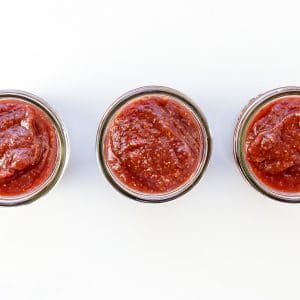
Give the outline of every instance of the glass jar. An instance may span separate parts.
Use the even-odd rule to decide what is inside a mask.
[[[233,147],[235,160],[240,171],[243,176],[256,190],[269,197],[276,200],[293,203],[300,202],[300,192],[287,192],[271,187],[265,183],[255,174],[246,158],[245,147],[245,141],[247,132],[251,123],[257,115],[263,109],[279,100],[283,97],[290,96],[300,96],[300,87],[290,86],[274,89],[266,92],[252,99],[242,111],[240,115],[235,129],[234,136]]]
[[[55,164],[50,176],[44,181],[37,186],[27,192],[11,196],[4,196],[0,195],[0,205],[5,206],[13,206],[32,202],[43,196],[53,189],[61,178],[67,166],[69,155],[69,141],[66,129],[62,121],[56,112],[42,99],[32,94],[23,91],[15,90],[2,90],[0,93],[0,103],[4,100],[6,101],[15,100],[27,103],[34,106],[42,111],[48,117],[54,128],[57,139],[57,152]]]
[[[105,176],[112,185],[115,188],[124,195],[132,199],[140,201],[156,203],[169,201],[181,196],[193,188],[201,178],[208,165],[211,153],[211,144],[212,144],[210,131],[205,116],[195,103],[189,98],[180,92],[171,88],[159,86],[146,86],[132,90],[119,97],[109,108],[104,115],[99,125],[96,141],[96,152],[99,165]],[[133,100],[145,95],[160,95],[170,97],[174,99],[191,113],[196,121],[203,138],[203,150],[196,170],[192,175],[185,183],[174,190],[163,193],[145,193],[131,188],[124,184],[115,176],[105,158],[104,148],[105,144],[105,137],[110,124],[113,119],[123,106]]]

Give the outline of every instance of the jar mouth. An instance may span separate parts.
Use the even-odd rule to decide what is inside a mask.
[[[0,102],[3,100],[8,100],[12,99],[30,104],[36,107],[46,114],[54,127],[57,143],[57,153],[54,167],[50,175],[42,183],[26,192],[15,195],[0,195],[0,206],[13,206],[30,203],[38,199],[48,193],[60,180],[67,166],[69,157],[69,152],[70,148],[68,135],[65,127],[62,121],[56,112],[51,107],[48,103],[39,97],[24,91],[14,90],[2,90],[0,93]]]
[[[240,171],[245,179],[257,190],[263,194],[275,200],[285,202],[296,203],[300,202],[300,192],[285,192],[269,186],[256,176],[251,166],[246,158],[245,143],[247,132],[251,123],[259,111],[273,102],[275,102],[286,96],[300,96],[300,87],[292,86],[287,86],[268,91],[250,100],[250,101],[242,111],[240,115],[235,129],[233,145],[234,157]]]
[[[159,86],[146,86],[132,90],[119,97],[108,109],[100,122],[97,134],[96,145],[97,161],[106,178],[115,189],[130,198],[138,201],[155,203],[166,202],[172,200],[181,196],[187,192],[196,185],[201,178],[208,164],[211,153],[211,137],[208,124],[201,110],[195,105],[191,99],[178,91],[170,88]],[[104,150],[105,140],[106,133],[111,121],[116,114],[129,102],[145,95],[162,95],[167,96],[173,99],[190,111],[196,121],[203,138],[203,147],[202,156],[195,171],[194,170],[189,179],[181,185],[173,190],[162,193],[147,193],[138,191],[131,188],[120,181],[112,172],[106,160]]]

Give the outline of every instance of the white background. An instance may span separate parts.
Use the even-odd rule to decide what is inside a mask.
[[[270,89],[286,85],[300,85],[300,1],[233,0],[181,1],[172,0],[80,1],[65,0],[33,1],[0,0],[0,88],[20,89],[34,93],[46,99],[60,114],[69,129],[72,149],[70,163],[62,181],[50,194],[31,205],[0,209],[0,300],[74,300],[78,299],[131,300],[211,300],[228,299],[232,300],[299,299],[300,251],[300,205],[289,205],[273,201],[259,194],[243,180],[234,164],[231,143],[234,124],[240,111],[250,98]],[[171,203],[153,205],[137,203],[119,194],[107,183],[96,164],[94,144],[99,118],[114,99],[130,89],[149,84],[167,85],[184,92],[199,104],[208,118],[214,138],[213,156],[205,177],[189,194]]]

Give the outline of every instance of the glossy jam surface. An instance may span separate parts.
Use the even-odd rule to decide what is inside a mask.
[[[245,143],[246,158],[257,178],[270,187],[276,190],[284,192],[300,192],[300,96],[294,95],[279,98],[271,102],[259,110],[253,119],[246,134]]]
[[[201,128],[191,111],[177,100],[168,96],[157,94],[152,94],[139,97],[130,101],[122,107],[119,110],[110,123],[106,132],[104,147],[104,153],[106,161],[113,174],[125,185],[134,190],[145,193],[156,194],[168,192],[176,189],[186,183],[196,171],[201,159],[203,150],[203,136]]]
[[[44,182],[51,174],[55,167],[57,156],[57,142],[56,131],[51,121],[44,112],[32,104],[16,99],[9,98],[0,100],[0,196],[15,196],[23,194],[35,188]]]

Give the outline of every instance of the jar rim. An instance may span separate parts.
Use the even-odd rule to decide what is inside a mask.
[[[111,185],[118,191],[124,195],[134,200],[150,203],[159,203],[173,200],[181,196],[191,190],[199,181],[202,177],[208,165],[211,156],[212,140],[208,123],[202,111],[189,97],[174,89],[162,86],[144,86],[139,88],[131,90],[122,95],[114,101],[110,107],[106,111],[99,123],[96,140],[96,152],[98,165]],[[155,94],[161,94],[170,96],[190,110],[198,124],[203,136],[203,141],[204,147],[202,156],[198,167],[189,180],[174,190],[164,193],[149,193],[149,194],[134,190],[121,183],[111,172],[106,162],[104,152],[104,140],[106,131],[113,116],[125,105],[132,100],[136,99],[141,96]]]
[[[35,188],[19,195],[7,196],[0,196],[0,206],[15,206],[23,204],[27,204],[32,202],[47,194],[51,190],[52,190],[61,179],[68,164],[70,151],[69,137],[65,126],[62,120],[56,111],[43,99],[33,94],[24,91],[8,89],[10,90],[0,90],[0,101],[10,98],[26,102],[37,107],[46,114],[55,128],[58,145],[56,163],[55,161],[55,166],[50,176],[42,183]]]
[[[251,99],[247,105],[244,108],[240,114],[235,128],[233,140],[233,153],[235,160],[240,172],[246,181],[259,192],[275,200],[290,203],[300,203],[300,192],[294,193],[281,191],[270,187],[257,178],[251,169],[245,157],[244,148],[245,135],[253,118],[262,108],[274,101],[278,100],[283,97],[294,95],[300,96],[300,87],[296,86],[286,86],[267,91],[267,92],[260,94],[256,97]]]

